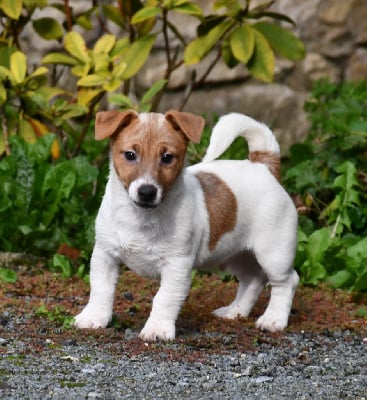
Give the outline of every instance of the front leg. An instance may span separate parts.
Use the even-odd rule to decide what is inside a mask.
[[[82,312],[75,317],[74,325],[79,328],[93,328],[93,329],[106,327],[112,318],[112,313],[115,289],[118,277],[119,264],[105,251],[97,243],[92,254],[90,270],[90,281],[91,289],[89,302],[82,311]]]
[[[163,341],[173,340],[175,337],[175,324],[177,317],[182,305],[188,294],[191,284],[191,274],[192,264],[189,262],[176,262],[174,264],[163,268],[161,275],[161,282],[159,290],[154,298],[151,313],[146,323],[139,336],[144,340],[148,341],[165,340]]]

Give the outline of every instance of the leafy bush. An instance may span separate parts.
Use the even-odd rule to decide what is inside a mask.
[[[294,144],[290,150],[290,159],[287,166],[284,181],[288,190],[294,193],[301,212],[296,266],[300,271],[303,283],[316,284],[321,281],[327,281],[336,287],[349,288],[354,291],[367,290],[367,178],[366,140],[367,136],[367,83],[346,83],[335,85],[324,81],[316,83],[310,98],[305,107],[309,114],[312,125],[310,134],[303,144]]]
[[[187,0],[152,0],[144,2],[137,0],[118,1],[108,6],[104,1],[91,1],[89,8],[78,15],[67,1],[63,3],[44,0],[15,0],[0,2],[0,17],[3,28],[0,45],[0,155],[10,152],[9,136],[19,135],[32,144],[46,133],[55,133],[56,137],[52,149],[52,156],[57,159],[61,155],[71,158],[79,154],[96,110],[103,99],[122,108],[135,108],[142,111],[156,110],[173,73],[179,66],[197,64],[213,52],[217,55],[201,76],[194,72],[188,81],[183,106],[193,90],[203,84],[216,63],[222,58],[230,69],[239,63],[246,64],[252,76],[267,82],[274,78],[274,51],[284,57],[297,60],[304,56],[304,45],[291,32],[270,20],[276,20],[294,24],[288,16],[268,11],[272,1],[250,9],[250,1],[218,0],[214,2],[214,14],[204,16],[203,11],[195,2]],[[159,36],[163,41],[166,54],[165,71],[161,79],[144,94],[137,94],[132,91],[132,80],[149,58],[154,44]],[[20,46],[20,37],[25,27],[31,25],[36,33],[44,39],[63,41],[59,51],[47,54],[40,65],[31,70],[26,53]],[[171,20],[173,13],[184,14],[199,21],[197,37],[189,43]],[[49,17],[38,17],[36,10],[56,9],[64,14],[64,21]],[[75,90],[65,90],[58,77],[65,75],[65,71],[76,78]],[[99,36],[88,46],[79,29],[99,31]],[[121,38],[111,34],[108,28],[111,24],[119,29]]]
[[[7,251],[23,251],[45,255],[54,253],[60,245],[64,243],[90,253],[94,239],[94,219],[101,197],[100,188],[104,185],[97,185],[98,180],[103,178],[104,174],[100,174],[96,166],[91,165],[86,156],[77,156],[70,160],[61,160],[57,162],[50,162],[50,150],[55,139],[55,135],[45,135],[34,144],[30,144],[20,137],[11,137],[12,150],[11,154],[0,161],[0,214],[1,218],[0,231],[0,249]]]

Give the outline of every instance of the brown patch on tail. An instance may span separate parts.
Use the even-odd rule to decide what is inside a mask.
[[[254,151],[249,154],[249,160],[252,162],[259,162],[264,164],[268,167],[270,171],[280,183],[281,182],[280,161],[280,156],[277,154],[272,152],[260,151]]]
[[[206,172],[199,172],[196,175],[203,190],[209,218],[210,231],[209,244],[209,250],[213,251],[221,237],[226,233],[231,231],[235,228],[237,217],[237,202],[233,193],[227,184],[215,174]]]

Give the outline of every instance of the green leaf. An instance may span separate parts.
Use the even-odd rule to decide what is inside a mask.
[[[158,7],[149,7],[149,6],[141,9],[136,13],[134,15],[131,20],[131,23],[134,24],[140,23],[152,18],[156,17],[161,11],[162,10]]]
[[[109,97],[109,101],[114,104],[116,104],[122,107],[127,108],[134,108],[133,102],[132,102],[130,98],[125,95],[119,93],[117,94],[111,94]]]
[[[230,68],[234,68],[239,62],[237,58],[235,58],[230,45],[230,38],[225,38],[222,43],[221,52],[222,50],[222,57],[226,65]]]
[[[1,105],[6,101],[7,97],[7,91],[2,83],[0,81],[0,105]],[[2,146],[0,146],[0,155],[1,155],[3,151],[2,150]],[[1,138],[3,138],[3,135],[1,135]]]
[[[65,35],[64,42],[64,46],[67,51],[73,56],[83,63],[85,64],[89,62],[88,50],[85,42],[81,34],[75,31],[71,31],[73,32],[69,32]]]
[[[320,263],[311,263],[307,260],[301,267],[301,275],[303,282],[309,284],[313,285],[317,285],[320,281],[324,280],[327,275],[327,272],[324,266]]]
[[[0,5],[0,7],[4,12],[7,16],[17,21],[21,14],[23,1],[21,0],[1,0]]]
[[[272,82],[273,80],[275,64],[275,59],[274,54],[268,42],[264,36],[258,31],[254,29],[253,31],[255,40],[255,45],[254,52],[252,56],[247,65],[249,70],[254,77],[265,82]]]
[[[0,268],[0,280],[1,280],[7,283],[15,283],[17,279],[17,277],[16,273],[12,270],[5,268]]]
[[[72,265],[70,259],[63,255],[59,254],[55,254],[52,259],[51,262],[51,268],[56,271],[60,270],[64,278],[69,278],[71,277],[73,272]]]
[[[33,21],[33,27],[38,34],[45,39],[49,40],[61,38],[63,36],[64,32],[63,28],[59,22],[56,19],[47,17],[43,17]]]
[[[337,168],[337,172],[341,174],[337,177],[336,178],[333,184],[333,187],[338,188],[340,188],[347,191],[352,189],[354,185],[355,186],[359,186],[359,184],[357,178],[357,173],[355,165],[350,161],[346,161]]]
[[[367,291],[367,270],[359,276],[356,280],[352,288],[353,291]]]
[[[216,26],[212,29],[204,36],[195,39],[186,47],[184,55],[184,61],[186,65],[194,64],[200,62],[212,49],[219,41],[231,26],[233,21],[225,20]]]
[[[13,77],[16,83],[20,83],[23,82],[26,76],[27,70],[27,65],[26,58],[25,54],[19,51],[13,53],[10,58],[10,70]]]
[[[245,64],[249,61],[253,53],[255,44],[255,40],[254,36],[253,31],[248,25],[243,25],[238,27],[231,33],[230,38],[230,45],[234,56],[240,61]]]
[[[127,64],[121,75],[116,77],[122,80],[126,80],[130,78],[136,74],[142,67],[146,61],[149,55],[156,38],[156,35],[149,35],[139,39],[133,43],[126,53],[122,61]]]
[[[332,286],[336,288],[340,288],[345,287],[350,280],[352,276],[351,272],[347,270],[341,270],[336,273],[328,278],[327,280]]]
[[[168,81],[163,79],[154,83],[150,89],[145,93],[141,100],[141,104],[145,104],[149,102],[160,90],[164,88]]]
[[[78,62],[75,58],[65,54],[61,53],[55,53],[57,52],[53,53],[50,53],[45,56],[42,60],[43,65],[44,64],[55,64],[72,65],[76,65],[79,63]]]
[[[177,12],[193,16],[200,18],[200,19],[203,18],[203,12],[200,6],[194,3],[190,2],[184,2],[186,3],[176,6],[173,7],[172,10]]]
[[[329,247],[331,243],[330,233],[327,228],[321,228],[321,229],[314,231],[310,236],[307,243],[306,252],[311,264],[319,263],[323,260],[325,252]]]
[[[100,76],[101,75],[94,74],[90,74],[92,75],[88,75],[78,80],[77,84],[78,86],[87,87],[91,87],[103,85],[106,81],[106,79],[105,78]]]
[[[105,5],[103,6],[102,7],[103,13],[107,19],[108,19],[113,22],[117,25],[122,28],[124,27],[124,21],[121,15],[121,13],[119,7],[114,6],[110,5]]]
[[[290,31],[278,25],[266,22],[260,22],[253,25],[255,29],[263,34],[266,38],[275,52],[288,59],[293,60],[299,60],[303,59],[305,55],[305,51],[304,44]]]
[[[48,73],[48,69],[45,67],[38,67],[29,77],[29,78],[33,78],[44,75]]]

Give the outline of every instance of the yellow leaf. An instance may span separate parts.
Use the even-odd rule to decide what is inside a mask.
[[[32,129],[35,135],[39,138],[46,134],[50,132],[48,127],[44,124],[38,120],[28,117],[27,116],[27,121]],[[52,144],[50,152],[53,159],[58,159],[60,155],[60,148],[59,143],[57,139],[55,139]]]
[[[77,95],[77,99],[78,103],[84,105],[88,105],[93,98],[95,98],[101,91],[102,90],[87,88],[84,87],[79,89]]]
[[[1,0],[0,4],[2,9],[7,16],[15,20],[18,20],[22,10],[22,5],[23,1],[21,0]]]
[[[85,42],[83,38],[78,32],[74,31],[73,31],[71,32],[70,32],[65,35],[64,44],[65,49],[74,57],[76,58],[84,64],[88,62],[89,61],[88,50]]]
[[[26,76],[27,71],[27,67],[26,58],[25,54],[19,51],[17,51],[11,55],[10,60],[10,70],[14,80],[17,84],[23,82]]]
[[[254,77],[258,79],[268,83],[273,81],[275,65],[275,58],[274,53],[265,37],[261,33],[254,29],[253,30],[255,41],[255,46],[253,54],[247,65],[249,70]]]
[[[18,130],[19,136],[21,136],[26,142],[31,143],[35,143],[37,139],[36,135],[30,123],[25,119],[21,117],[19,117]]]
[[[51,154],[52,158],[56,160],[57,159],[60,157],[60,147],[59,143],[57,139],[55,139],[51,147]]]
[[[251,28],[247,25],[243,25],[238,27],[231,33],[230,40],[230,46],[234,56],[238,60],[245,64],[249,61],[253,53],[255,44],[255,40],[253,32]]]

